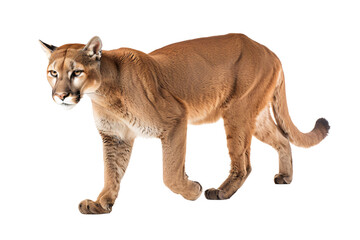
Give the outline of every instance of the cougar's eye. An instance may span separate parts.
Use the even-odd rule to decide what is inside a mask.
[[[49,72],[52,77],[57,77],[58,75],[56,71],[52,70],[49,71]]]
[[[74,71],[73,72],[73,76],[77,77],[81,75],[83,72],[82,70],[76,70]]]

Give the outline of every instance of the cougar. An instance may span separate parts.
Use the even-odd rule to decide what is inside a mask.
[[[212,188],[205,191],[205,198],[216,200],[228,199],[240,188],[251,172],[250,155],[252,135],[276,149],[279,155],[279,173],[274,176],[275,184],[288,184],[292,182],[293,170],[290,143],[305,148],[316,145],[326,137],[330,128],[327,120],[319,118],[311,132],[305,133],[300,132],[290,118],[286,101],[284,75],[281,63],[277,56],[266,47],[241,34],[229,34],[227,35],[203,38],[172,44],[147,54],[133,49],[123,48],[102,52],[102,42],[99,37],[94,37],[86,44],[68,44],[58,47],[40,42],[49,59],[47,70],[47,79],[52,88],[52,98],[58,104],[68,108],[74,107],[85,94],[91,98],[95,122],[103,142],[105,186],[96,201],[84,200],[79,205],[80,212],[84,214],[96,214],[109,213],[118,195],[121,180],[128,165],[134,140],[138,136],[155,137],[161,139],[163,154],[163,181],[169,189],[189,200],[195,200],[202,194],[202,187],[198,182],[189,180],[184,168],[185,160],[187,124],[196,124],[211,123],[223,118],[228,149],[231,160],[231,168],[228,178],[217,188]],[[272,107],[275,122],[270,112]]]

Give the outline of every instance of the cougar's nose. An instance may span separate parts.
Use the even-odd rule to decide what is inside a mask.
[[[70,93],[64,92],[56,92],[54,95],[60,99],[62,101],[64,101],[65,98],[69,96]]]

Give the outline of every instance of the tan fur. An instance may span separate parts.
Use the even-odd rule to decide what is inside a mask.
[[[55,70],[59,75],[55,78],[48,74],[48,79],[58,103],[66,100],[66,96],[76,98],[75,105],[85,93],[91,98],[96,125],[103,140],[105,171],[105,185],[96,202],[87,199],[80,203],[79,208],[82,213],[109,213],[118,193],[121,179],[128,164],[134,139],[138,136],[156,137],[161,139],[163,148],[163,177],[165,185],[188,200],[196,200],[203,190],[199,183],[189,180],[184,170],[187,123],[198,124],[213,122],[223,117],[231,163],[231,168],[229,176],[220,187],[207,190],[204,195],[209,199],[226,199],[231,197],[244,182],[251,171],[250,158],[250,148],[252,135],[275,148],[279,154],[279,172],[275,177],[275,183],[290,183],[292,179],[292,160],[289,140],[298,146],[309,147],[318,143],[326,136],[329,128],[326,119],[318,120],[314,130],[307,134],[301,133],[291,121],[287,108],[283,73],[280,61],[272,52],[262,45],[241,34],[228,35],[192,40],[170,45],[148,54],[126,48],[101,52],[102,43],[98,37],[94,37],[86,46],[79,44],[65,45],[59,48],[42,43],[50,58],[48,71]],[[72,80],[72,73],[76,68],[81,68],[83,72],[80,79]],[[277,124],[272,120],[269,109],[272,105]]]

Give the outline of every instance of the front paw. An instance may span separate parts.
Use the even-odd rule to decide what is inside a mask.
[[[190,185],[189,183],[187,190],[180,194],[185,198],[185,199],[194,201],[194,200],[198,199],[201,195],[202,191],[202,187],[200,183],[195,181],[191,181],[189,180]]]
[[[99,202],[95,202],[91,200],[87,199],[81,202],[78,207],[80,212],[83,214],[101,214],[110,213],[112,209],[112,204],[100,204]]]

